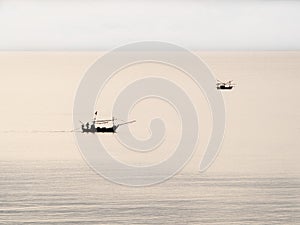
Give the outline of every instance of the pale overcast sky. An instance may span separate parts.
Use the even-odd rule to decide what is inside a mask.
[[[145,40],[155,40],[171,42],[193,50],[300,50],[300,2],[288,0],[189,0],[163,0],[159,1],[143,0],[103,0],[99,1],[93,0],[42,0],[1,0],[0,5],[0,50],[107,50],[131,42]]]

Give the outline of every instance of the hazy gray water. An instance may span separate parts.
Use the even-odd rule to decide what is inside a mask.
[[[0,224],[175,224],[284,224],[299,224],[300,204],[299,132],[300,116],[299,85],[300,57],[299,52],[246,52],[206,53],[202,57],[220,80],[232,79],[238,84],[234,91],[223,94],[226,105],[226,132],[221,152],[213,166],[204,175],[197,172],[203,149],[199,148],[187,166],[191,166],[190,172],[183,173],[162,184],[145,188],[131,188],[112,184],[95,174],[82,160],[71,133],[53,131],[68,131],[73,129],[72,118],[73,101],[79,82],[86,70],[99,55],[94,53],[4,53],[0,55],[2,63],[0,69],[1,128],[0,137]],[[110,96],[104,102],[100,101],[101,118],[110,118],[109,104],[113,102]],[[109,92],[118,89],[111,86]],[[46,161],[58,159],[70,161]],[[203,110],[200,106],[199,111],[202,117]],[[139,122],[141,128],[146,126]],[[201,123],[201,129],[206,130]]]
[[[225,174],[208,172],[204,174],[190,173],[181,174],[162,184],[141,188],[131,188],[112,184],[97,175],[81,161],[31,161],[23,162],[1,161],[0,166],[0,224],[299,224],[299,178],[295,175],[287,177],[278,175],[274,176]]]

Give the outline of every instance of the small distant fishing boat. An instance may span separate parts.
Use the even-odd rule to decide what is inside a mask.
[[[96,110],[94,119],[90,122],[84,123],[82,121],[78,121],[82,124],[81,127],[82,133],[116,133],[117,130],[120,126],[136,122],[136,120],[134,120],[117,124],[115,124],[115,120],[116,120],[113,116],[112,119],[100,120],[96,120],[97,112]],[[113,125],[107,127],[103,126],[101,128],[100,125],[106,124],[110,123]],[[97,126],[98,124],[99,126]]]
[[[223,82],[219,80],[217,80],[217,84],[215,85],[217,85],[217,89],[220,90],[230,90],[236,85],[232,83],[232,80],[227,82]]]

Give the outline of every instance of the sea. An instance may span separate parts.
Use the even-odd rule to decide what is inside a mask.
[[[97,174],[83,161],[78,160],[48,161],[40,160],[36,161],[0,161],[0,224],[55,224],[59,225],[72,224],[202,224],[300,224],[300,205],[299,176],[261,175],[229,173],[195,173],[191,172],[181,173],[163,183],[147,187],[129,187],[111,183]]]
[[[74,99],[78,85],[89,67],[101,54],[97,52],[13,52],[0,54],[0,103],[0,225],[42,224],[63,225],[69,224],[80,225],[148,224],[177,225],[193,224],[198,225],[225,225],[229,224],[244,225],[263,225],[267,224],[296,225],[300,224],[300,169],[299,165],[300,99],[300,54],[298,50],[291,52],[215,52],[199,53],[218,79],[224,81],[233,80],[237,84],[232,92],[223,92],[226,114],[226,129],[219,155],[211,167],[204,173],[199,173],[199,164],[210,135],[205,126],[207,120],[197,92],[189,79],[176,80],[196,99],[195,104],[198,108],[201,128],[199,146],[191,160],[182,171],[164,182],[146,187],[129,187],[113,183],[103,178],[90,168],[81,156],[75,142],[73,129],[81,126],[80,122],[73,124],[72,113]],[[129,125],[135,135],[142,135],[141,139],[149,137],[149,121],[153,118],[162,117],[159,113],[164,113],[167,122],[171,119],[168,113],[162,110],[164,105],[152,105],[147,103],[132,111],[132,117],[137,123]],[[114,91],[123,90],[117,85],[124,85],[123,81],[107,86],[108,94],[97,108],[100,120],[113,117],[110,107],[113,103],[112,96]],[[125,160],[136,160],[129,153],[110,142],[109,136],[99,133],[99,138],[108,139],[107,143],[112,145],[116,155],[123,153]],[[171,128],[179,119],[166,124],[166,134],[172,137],[176,130]],[[160,151],[154,156],[162,160],[172,151]],[[134,74],[139,75],[142,70],[122,77],[130,80]],[[115,137],[123,132],[121,127]],[[169,79],[174,81],[173,71]],[[153,117],[151,111],[158,112]],[[125,115],[119,119],[126,120]],[[170,150],[167,146],[162,150]],[[151,155],[145,159],[151,159]]]

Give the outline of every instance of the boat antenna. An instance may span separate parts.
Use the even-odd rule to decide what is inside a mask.
[[[94,121],[95,123],[97,115],[98,111],[96,111],[94,115],[93,123]]]

